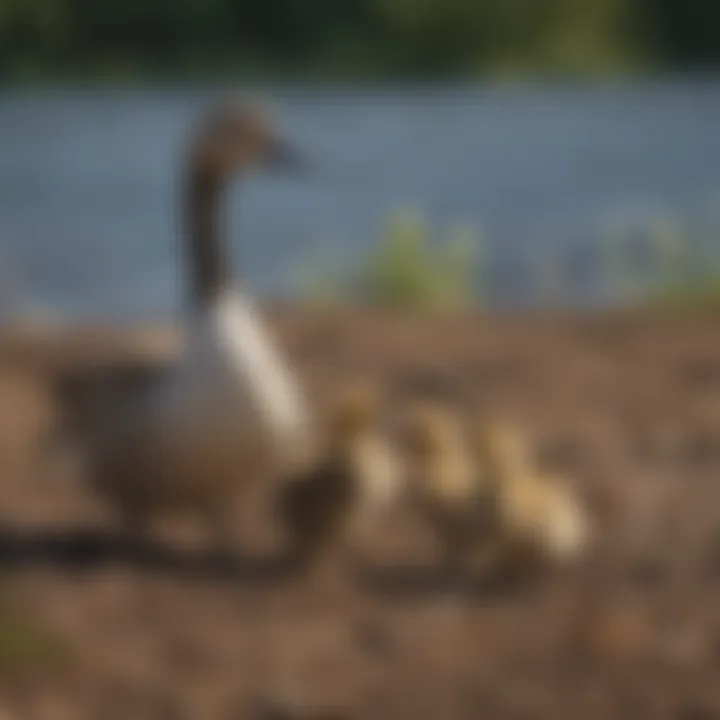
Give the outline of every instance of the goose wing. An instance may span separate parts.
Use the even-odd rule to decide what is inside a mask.
[[[112,413],[130,399],[144,395],[156,387],[167,373],[171,364],[168,360],[151,359],[124,359],[100,364],[82,365],[59,369],[51,379],[51,395],[59,412],[60,424],[64,431],[77,432],[86,432],[102,417]]]

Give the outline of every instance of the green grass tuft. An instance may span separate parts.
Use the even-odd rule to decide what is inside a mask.
[[[395,214],[389,219],[384,236],[374,252],[352,269],[339,273],[337,279],[319,278],[305,284],[303,291],[304,297],[320,304],[340,304],[348,302],[384,307],[429,310],[459,310],[476,304],[479,299],[477,282],[479,263],[479,240],[469,228],[457,228],[437,240],[432,239],[426,224],[419,215],[406,211]]]
[[[0,677],[22,673],[44,671],[58,666],[66,657],[66,647],[56,635],[30,619],[22,619],[12,614],[4,613],[0,617]]]

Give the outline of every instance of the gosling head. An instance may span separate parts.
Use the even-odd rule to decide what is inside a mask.
[[[192,168],[197,175],[207,180],[226,181],[244,168],[264,168],[290,171],[305,168],[305,162],[293,145],[282,138],[267,112],[263,108],[236,100],[225,100],[212,108],[201,120],[192,145],[190,160]]]
[[[358,385],[347,389],[336,399],[330,411],[329,418],[330,437],[337,442],[347,442],[356,439],[370,428],[379,411],[379,398],[378,393],[375,389],[365,385]]]
[[[408,424],[407,438],[410,451],[418,458],[422,460],[428,460],[442,455],[456,446],[459,433],[459,427],[454,416],[444,408],[431,404],[424,404],[416,407],[411,413]]]

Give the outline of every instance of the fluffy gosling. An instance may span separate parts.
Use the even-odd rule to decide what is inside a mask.
[[[402,474],[399,460],[379,430],[379,398],[374,391],[366,387],[355,387],[343,393],[331,409],[327,421],[325,450],[315,464],[287,480],[278,495],[276,508],[279,519],[284,529],[295,560],[303,564],[315,559],[319,553],[327,549],[340,537],[351,538],[363,529],[363,523],[380,509],[388,507],[400,489]]]
[[[425,404],[414,409],[409,419],[409,448],[411,459],[410,469],[415,497],[423,514],[442,547],[444,566],[450,571],[475,553],[488,530],[487,488],[483,478],[478,474],[459,418],[447,409],[438,405]]]
[[[493,488],[497,526],[503,559],[522,562],[542,560],[557,564],[563,564],[579,558],[586,548],[590,539],[589,521],[583,508],[567,483],[560,477],[539,472],[532,468],[523,441],[517,432],[509,426],[494,423],[481,425],[477,439],[477,458]]]

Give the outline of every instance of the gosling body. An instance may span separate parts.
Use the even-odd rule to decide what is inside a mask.
[[[488,532],[488,496],[484,479],[477,471],[460,420],[449,409],[436,405],[425,405],[415,409],[410,419],[411,474],[413,478],[414,497],[434,534],[442,546],[443,562],[447,569],[457,568],[476,555]]]
[[[341,541],[353,542],[371,517],[390,506],[399,495],[402,484],[402,464],[379,430],[377,399],[363,388],[345,392],[330,413],[326,429],[327,433],[325,450],[315,463],[289,479],[280,492],[277,509],[296,559],[305,562],[316,558],[321,553]]]
[[[522,440],[515,430],[507,426],[496,424],[481,427],[479,439],[479,463],[485,467],[493,488],[498,535],[503,559],[511,565],[546,563],[564,565],[579,559],[588,547],[590,540],[590,523],[584,508],[564,478],[541,472],[532,467]]]

